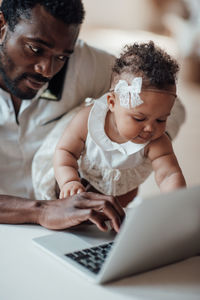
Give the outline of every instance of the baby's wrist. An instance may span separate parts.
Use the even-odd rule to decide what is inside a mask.
[[[74,184],[78,184],[82,185],[80,181],[81,180],[72,180],[65,182],[63,185],[63,187],[69,185]]]

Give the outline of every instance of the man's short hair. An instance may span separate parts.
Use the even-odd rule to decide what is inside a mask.
[[[82,0],[3,0],[0,8],[4,16],[5,20],[8,24],[11,31],[13,31],[16,25],[21,18],[30,18],[31,10],[38,4],[44,7],[46,11],[56,18],[62,21],[67,25],[72,24],[80,24],[83,22],[85,13],[83,5]]]

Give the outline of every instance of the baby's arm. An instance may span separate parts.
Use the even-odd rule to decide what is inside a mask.
[[[147,155],[152,162],[152,166],[155,173],[155,179],[159,187],[162,192],[166,192],[182,187],[186,186],[186,183],[180,167],[178,163],[177,159],[174,153],[171,142],[165,133],[160,138],[156,140],[151,142],[147,147]]]
[[[87,123],[89,112],[92,107],[86,107],[79,112],[72,120],[65,130],[65,131],[58,143],[54,155],[54,168],[55,176],[59,186],[60,190],[60,199],[80,192],[85,190],[80,181],[78,173],[78,165],[77,161],[84,147],[85,142],[87,134]]]

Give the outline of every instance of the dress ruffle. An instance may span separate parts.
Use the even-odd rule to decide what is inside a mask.
[[[105,151],[112,151],[117,150],[123,153],[124,154],[129,155],[137,152],[144,148],[147,144],[136,144],[132,142],[129,141],[125,143],[119,144],[110,140],[108,136],[106,134],[104,129],[105,125],[105,119],[108,111],[107,100],[107,94],[103,95],[100,99],[96,100],[91,110],[88,120],[88,131],[90,135],[93,140],[99,147]]]

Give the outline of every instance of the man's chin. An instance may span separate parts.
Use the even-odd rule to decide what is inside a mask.
[[[36,95],[38,91],[36,90],[29,89],[25,91],[17,90],[11,92],[14,96],[20,99],[26,100],[30,100],[34,98]]]

